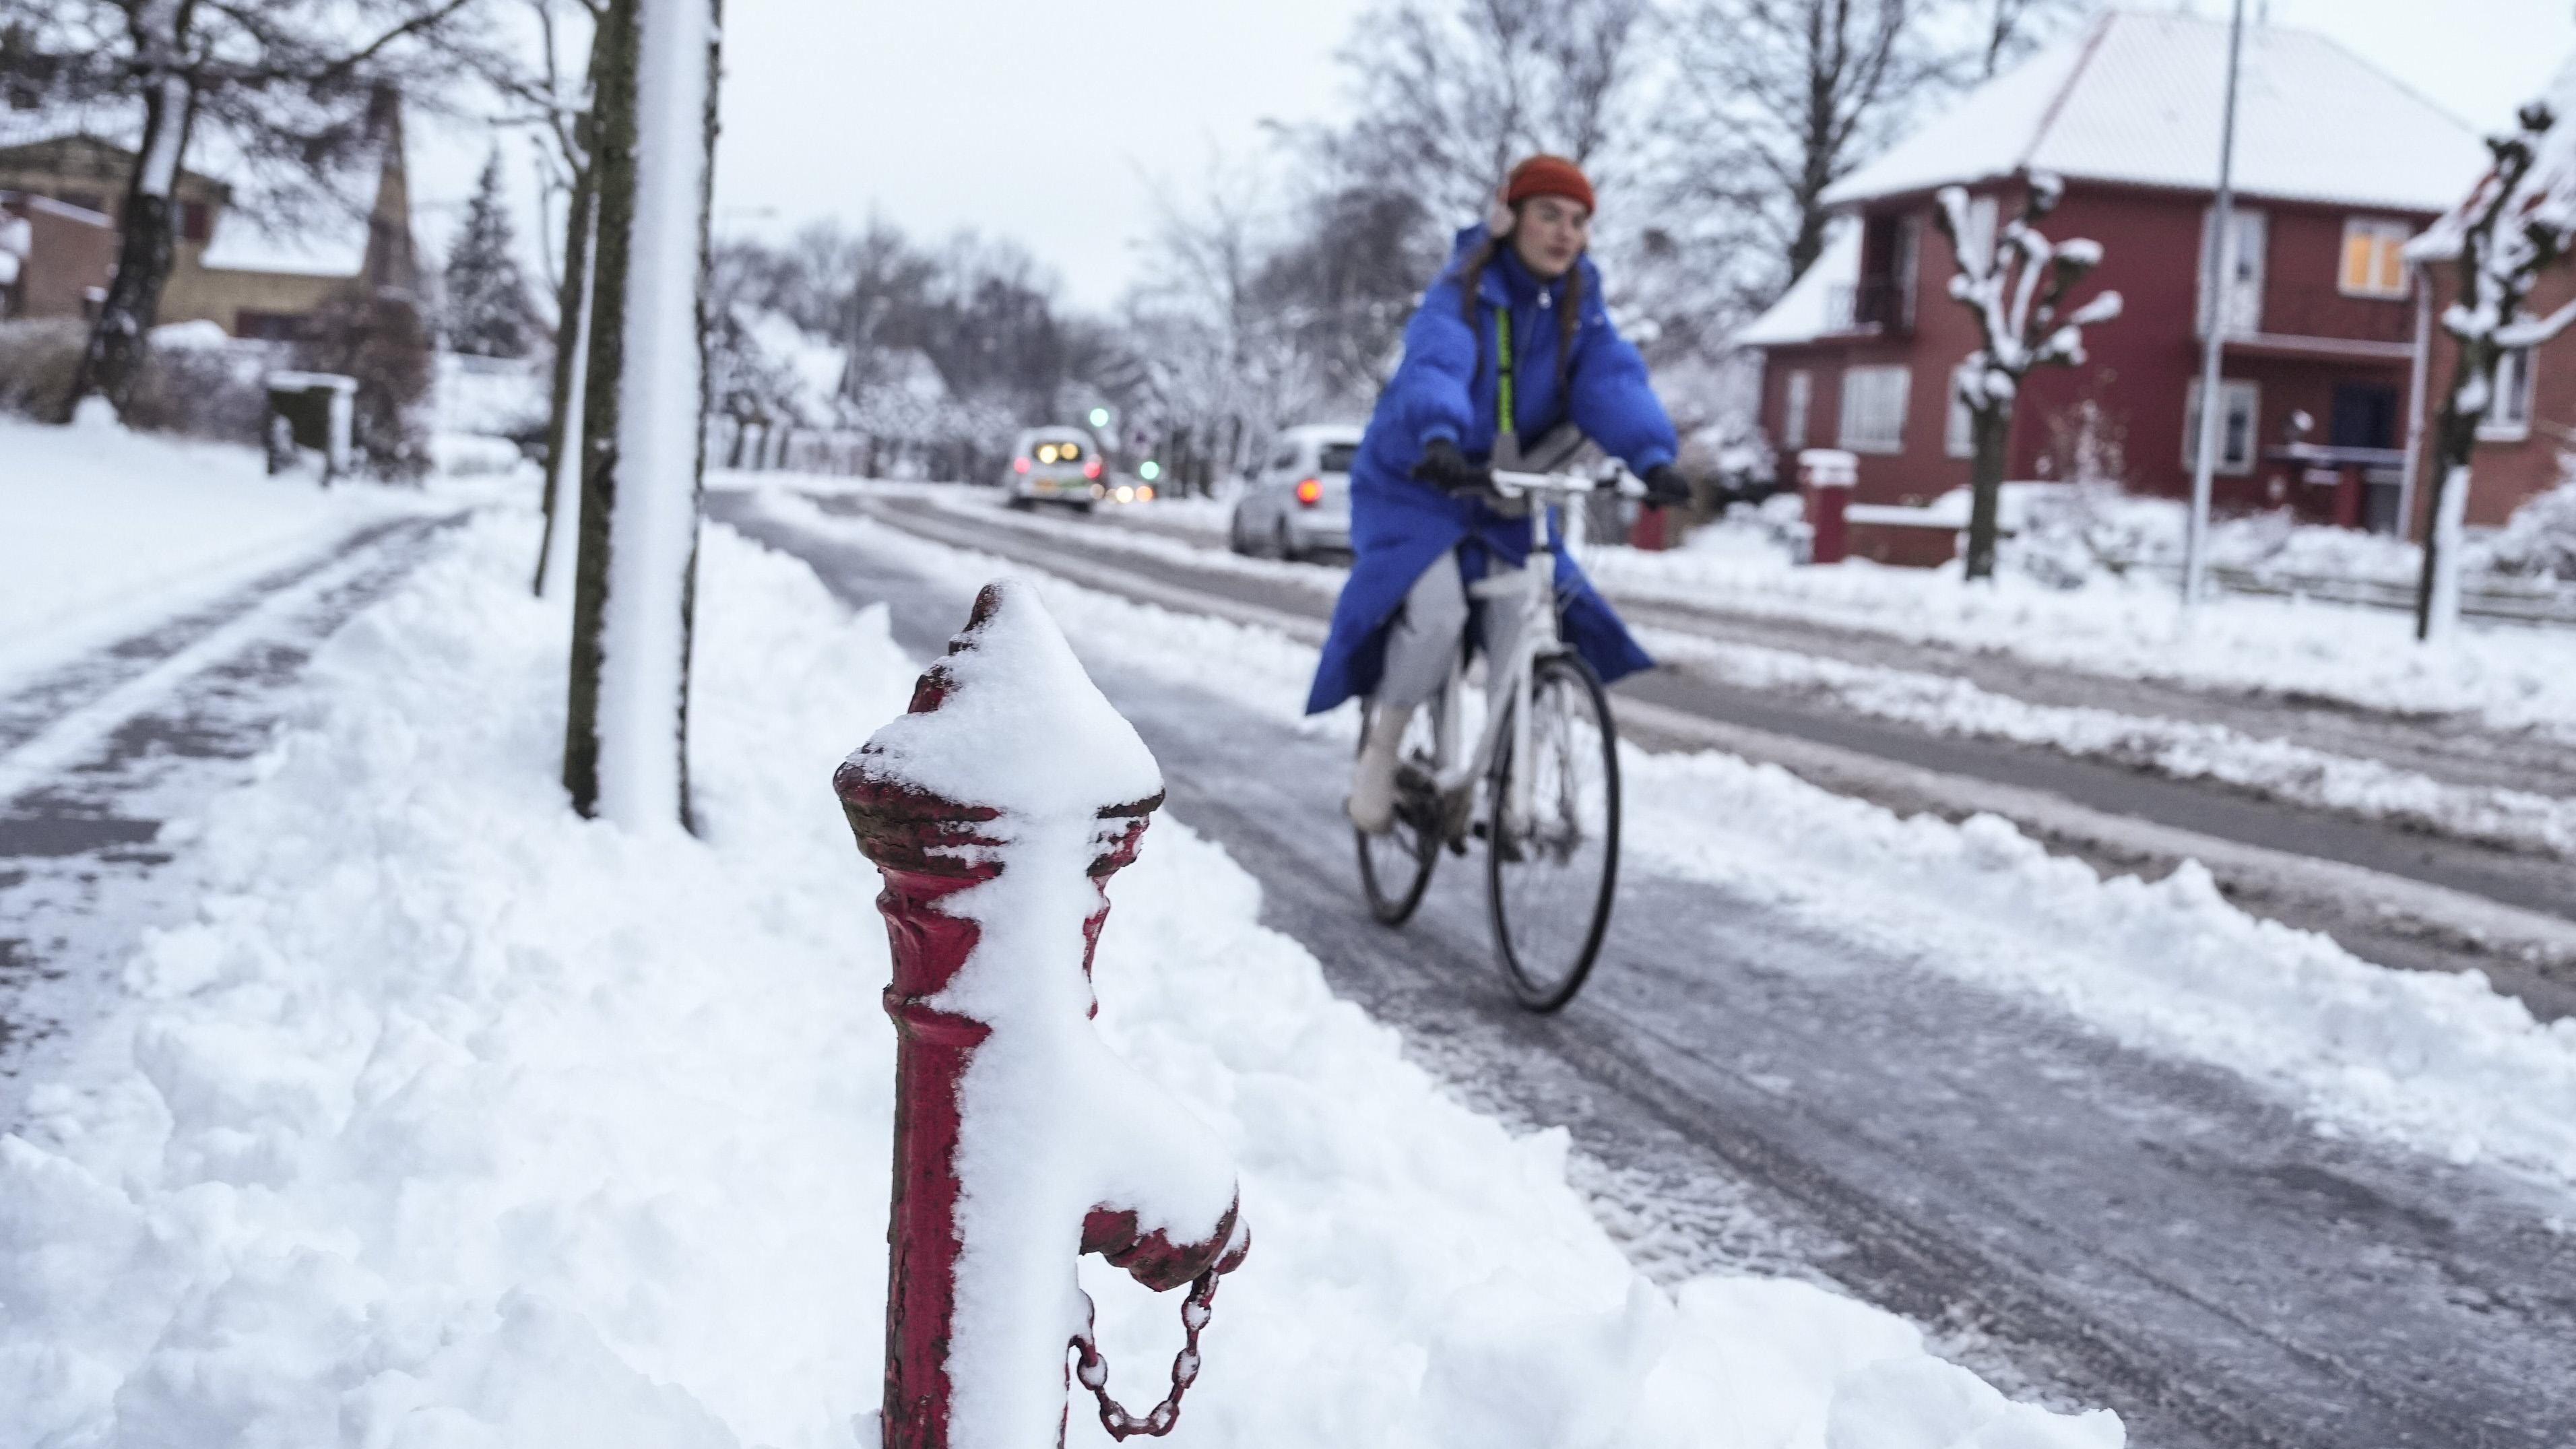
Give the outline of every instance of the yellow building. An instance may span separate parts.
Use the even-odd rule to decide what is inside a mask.
[[[165,285],[157,319],[161,324],[210,319],[233,336],[290,341],[330,294],[353,283],[417,293],[419,286],[398,98],[380,91],[369,117],[378,155],[370,213],[359,217],[324,199],[314,214],[272,231],[231,207],[231,187],[199,172],[183,170],[173,193],[178,212],[172,271]],[[0,149],[0,192],[27,192],[115,219],[135,161],[133,151],[87,134],[70,134]],[[103,270],[91,285],[103,291],[109,277]]]

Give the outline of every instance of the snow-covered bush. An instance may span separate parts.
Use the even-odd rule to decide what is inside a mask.
[[[2493,572],[2576,582],[2576,477],[2571,477],[2520,505],[2503,528],[2487,540],[2486,563]]]
[[[184,323],[157,329],[124,417],[129,425],[146,430],[243,443],[258,441],[265,404],[258,376],[265,369],[257,345],[229,342],[215,329],[213,346],[204,345],[210,323]],[[86,325],[74,319],[30,319],[0,323],[0,411],[45,418],[70,387],[86,340]]]
[[[1999,547],[2005,567],[2059,588],[2078,588],[2099,575],[2121,576],[2172,553],[2179,536],[2177,506],[2167,501],[2134,498],[2124,493],[2116,482],[2094,478],[2030,492],[2018,525]]]
[[[0,410],[38,417],[67,391],[77,367],[86,335],[85,325],[74,319],[23,319],[0,322]]]

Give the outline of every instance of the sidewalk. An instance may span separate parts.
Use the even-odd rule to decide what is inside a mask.
[[[130,432],[115,424],[55,426],[0,415],[0,567],[0,690],[118,639],[137,636],[271,572],[322,554],[369,524],[435,509],[421,494],[358,484],[323,490],[308,472],[269,477],[255,449]]]

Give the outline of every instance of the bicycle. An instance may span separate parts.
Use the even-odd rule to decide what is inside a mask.
[[[1581,546],[1584,497],[1604,489],[1639,498],[1644,489],[1621,468],[1603,477],[1496,470],[1491,491],[1508,510],[1525,510],[1532,521],[1532,546],[1524,568],[1479,579],[1468,592],[1487,609],[1521,610],[1509,658],[1487,658],[1487,706],[1473,751],[1461,752],[1468,664],[1463,646],[1431,707],[1417,712],[1400,747],[1394,827],[1381,837],[1355,830],[1362,887],[1376,920],[1401,926],[1419,906],[1443,847],[1463,856],[1471,836],[1486,842],[1488,912],[1499,964],[1514,998],[1529,1011],[1553,1013],[1572,999],[1588,975],[1607,930],[1618,866],[1620,791],[1615,726],[1604,689],[1594,672],[1561,638],[1554,583],[1556,551]],[[1364,706],[1361,737],[1366,738],[1370,706]]]

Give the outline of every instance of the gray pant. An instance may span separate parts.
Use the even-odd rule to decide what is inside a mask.
[[[1413,583],[1391,625],[1380,678],[1372,699],[1381,708],[1412,707],[1427,703],[1438,694],[1463,646],[1471,610],[1455,550],[1434,561]],[[1510,657],[1521,622],[1518,610],[1509,606],[1499,609],[1483,607],[1487,660]]]

